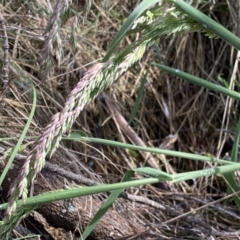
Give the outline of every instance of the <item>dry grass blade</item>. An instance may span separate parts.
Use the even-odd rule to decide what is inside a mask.
[[[4,18],[0,11],[0,30],[2,41],[3,48],[2,69],[1,67],[2,71],[2,90],[0,98],[0,105],[4,107],[4,103],[2,99],[4,97],[4,93],[7,94],[9,86],[8,79],[9,65],[8,67],[9,62],[8,57],[8,50],[9,48],[8,39]]]

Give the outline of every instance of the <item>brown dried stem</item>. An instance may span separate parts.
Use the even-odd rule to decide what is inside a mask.
[[[3,58],[2,75],[2,92],[0,97],[3,98],[4,92],[6,95],[9,90],[8,77],[9,68],[8,65],[9,64],[8,55],[9,44],[8,43],[8,39],[5,22],[4,23],[4,18],[0,11],[0,30],[1,36],[3,43]],[[0,100],[1,105],[3,104],[2,100]]]

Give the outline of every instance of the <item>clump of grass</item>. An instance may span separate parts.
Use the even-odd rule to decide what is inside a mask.
[[[175,33],[203,31],[209,35],[213,35],[213,33],[201,25],[193,25],[192,19],[182,13],[177,8],[175,12],[164,12],[166,21],[162,21],[161,8],[155,8],[151,11],[155,14],[152,20],[150,15],[143,15],[152,21],[150,25],[146,22],[140,22],[136,29],[132,29],[129,33],[141,32],[141,37],[135,41],[130,34],[128,40],[133,41],[129,46],[124,47],[123,51],[116,55],[111,59],[104,63],[100,63],[89,69],[68,97],[64,107],[60,112],[54,115],[51,121],[40,136],[35,142],[17,179],[10,190],[11,195],[9,208],[7,212],[10,216],[16,205],[17,198],[21,195],[26,199],[27,193],[27,188],[44,165],[47,154],[52,155],[58,146],[63,134],[67,132],[72,126],[83,107],[95,98],[101,91],[109,86],[135,63],[141,59],[148,46],[156,44],[160,35],[169,35]],[[170,133],[179,132],[178,147],[186,151],[215,152],[214,144],[216,140],[211,132],[211,123],[219,125],[219,118],[215,116],[222,112],[224,101],[219,95],[211,93],[214,99],[222,102],[222,104],[211,104],[209,96],[209,92],[179,80],[178,84],[173,78],[167,77],[167,86],[162,83],[156,83],[159,76],[151,69],[151,77],[146,88],[146,95],[144,103],[141,107],[140,114],[140,119],[144,126],[143,130],[138,130],[141,137],[152,144],[150,139],[163,138]],[[175,55],[174,61],[168,60],[170,64],[176,68],[187,69],[196,75],[208,75],[208,73],[202,72],[203,57],[201,50],[206,46],[201,46],[202,40],[207,41],[200,33],[181,38],[176,37],[177,46],[181,46],[180,49],[174,46],[174,37],[172,40],[166,39],[164,45],[169,47],[169,59]],[[50,32],[45,32],[48,37],[44,44],[45,53],[48,53],[47,49],[58,54],[57,58],[59,62],[63,59],[64,52],[58,52],[58,48],[50,50],[56,46],[50,44],[55,35],[60,38],[60,25],[51,24],[49,20]],[[119,84],[113,87],[118,90],[114,97],[121,100],[131,108],[132,99],[126,96],[132,89],[132,82],[133,74],[128,72],[127,82],[131,84],[130,87],[123,87]],[[48,62],[47,58],[53,59],[51,55],[44,57],[41,65],[45,72],[46,79],[51,80],[49,73]],[[182,54],[179,54],[178,51],[188,52],[188,56],[197,56],[202,62],[192,61],[195,58],[181,59]],[[160,105],[165,115],[161,114],[156,119],[156,113],[152,113],[155,107]],[[18,68],[13,62],[11,66],[17,72],[23,72],[28,76],[25,70]],[[212,80],[218,72],[217,68],[212,69],[209,79]],[[56,13],[60,15],[65,11],[65,7],[56,7],[54,11],[58,9]],[[175,167],[182,170],[189,168],[195,169],[199,167],[186,165],[181,167]],[[46,96],[41,89],[42,98],[41,103],[46,102]],[[57,6],[66,6],[63,1],[58,1]],[[137,72],[140,69],[134,65],[133,71]],[[153,126],[149,126],[149,119],[153,120]],[[213,58],[208,61],[215,67]],[[140,68],[148,67],[148,61]],[[206,112],[206,106],[214,106]],[[127,80],[120,77],[120,83]],[[196,134],[198,127],[200,125],[200,133]],[[159,19],[161,19],[162,25],[157,24]],[[220,62],[221,51],[217,56]],[[187,190],[191,189],[188,185],[184,185]],[[211,49],[213,56],[216,49]],[[32,75],[30,79],[37,82]],[[205,115],[210,117],[204,120]],[[134,122],[134,127],[139,128]],[[161,133],[157,134],[160,127]],[[137,83],[133,88],[137,89]],[[129,153],[129,157],[135,159]],[[119,104],[120,109],[124,107]],[[211,112],[214,107],[214,114]],[[109,138],[113,137],[108,133]],[[52,14],[52,19],[56,19]],[[182,16],[179,21],[178,16]],[[101,105],[101,100],[97,100]],[[57,106],[59,110],[62,106]],[[120,158],[117,162],[121,163]],[[55,108],[53,112],[58,111]],[[159,87],[159,91],[155,90]],[[198,40],[200,44],[196,43]],[[194,98],[193,104],[191,103]]]

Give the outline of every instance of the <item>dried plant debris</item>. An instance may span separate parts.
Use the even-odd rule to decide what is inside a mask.
[[[99,137],[99,127],[104,138],[123,142],[196,153],[206,153],[217,154],[219,142],[219,129],[231,129],[235,124],[239,108],[238,103],[226,104],[226,99],[219,94],[196,86],[158,71],[150,66],[150,62],[157,59],[156,48],[147,45],[139,46],[139,34],[131,34],[120,43],[119,50],[126,46],[137,46],[134,53],[130,52],[120,65],[114,57],[108,63],[100,63],[106,52],[113,38],[122,25],[123,21],[136,6],[136,1],[125,1],[124,6],[120,0],[70,1],[59,1],[36,0],[32,1],[1,1],[0,13],[1,89],[0,101],[4,102],[5,106],[0,108],[0,167],[2,171],[11,152],[22,132],[31,110],[33,92],[31,85],[35,86],[37,93],[37,108],[26,138],[10,172],[3,186],[2,196],[6,202],[8,191],[12,194],[12,205],[19,196],[27,193],[29,184],[35,177],[34,194],[38,194],[55,189],[62,188],[67,184],[95,185],[120,181],[126,170],[147,165],[172,172],[181,172],[202,169],[207,166],[203,163],[161,155],[150,155],[107,146],[66,141],[61,138],[68,135],[70,129],[85,132],[88,136]],[[236,239],[240,236],[238,211],[230,201],[226,206],[226,185],[219,176],[176,184],[146,186],[126,190],[110,210],[106,217],[91,235],[92,239],[107,239],[110,226],[117,239]],[[223,85],[231,76],[236,53],[224,41],[209,38],[200,32],[183,35],[168,36],[154,42],[161,51],[161,57],[166,64],[212,81],[220,81]],[[82,199],[74,199],[70,202],[62,202],[50,204],[37,209],[33,213],[55,239],[61,239],[54,233],[69,234],[67,239],[76,239],[107,196],[107,193]],[[235,17],[238,13],[233,3],[224,1],[212,3],[200,3],[197,7],[235,33],[239,27]],[[126,126],[137,99],[142,79],[147,70],[149,70],[137,113],[131,124]],[[226,105],[230,108],[226,123],[222,127],[222,121]],[[70,203],[79,206],[80,212],[67,212]],[[232,144],[228,140],[222,150],[222,155],[231,150]],[[111,75],[111,80],[107,85],[101,84],[106,74]],[[22,180],[21,187],[15,182],[10,189],[10,183],[17,178]],[[225,131],[226,139],[232,139],[235,133]]]

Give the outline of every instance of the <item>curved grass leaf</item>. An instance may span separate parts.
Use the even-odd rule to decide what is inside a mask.
[[[116,190],[111,194],[95,215],[84,231],[80,238],[77,240],[85,240],[89,234],[90,234],[99,222],[119,196],[124,189],[123,187],[122,189]],[[158,178],[158,181],[161,181],[172,180],[171,175],[168,174],[160,170],[155,169],[148,167],[142,167],[144,168],[139,168],[132,170],[127,171],[127,172],[124,176],[121,182],[125,182],[130,181],[130,180],[134,174],[134,172],[139,172]]]
[[[240,38],[239,38],[231,32],[221,25],[215,21],[208,17],[204,14],[195,8],[185,2],[186,1],[180,0],[174,0],[176,6],[182,11],[191,17],[196,21],[201,24],[204,28],[209,29],[213,32],[218,36],[223,39],[230,44],[239,50],[240,50]]]
[[[12,152],[10,157],[0,177],[0,186],[1,186],[4,179],[10,167],[11,166],[14,159],[17,154],[18,151],[22,143],[25,138],[27,132],[31,124],[34,114],[36,107],[37,98],[36,95],[36,90],[33,85],[32,87],[33,91],[33,99],[32,108],[26,124],[18,141]]]
[[[163,170],[156,169],[149,167],[142,167],[140,168],[134,169],[135,173],[136,172],[142,173],[148,175],[152,177],[156,177],[159,178],[159,181],[167,181],[167,180],[171,181],[173,180],[172,175],[171,175],[167,173],[162,171]]]
[[[123,189],[131,187],[136,187],[142,185],[151,184],[159,182],[159,178],[154,177],[152,178],[148,178],[142,179],[123,182],[117,183],[100,185],[87,187],[83,187],[81,186],[72,188],[56,190],[56,191],[47,192],[36,196],[27,198],[23,203],[23,200],[18,200],[17,203],[17,209],[22,207],[21,206],[40,205],[55,201],[61,200],[78,197],[90,195],[104,192],[108,192],[110,191]],[[7,205],[7,203],[5,203],[0,205],[0,211],[6,209]]]
[[[210,82],[203,79],[190,74],[184,72],[179,70],[180,69],[175,69],[167,66],[155,63],[152,63],[152,65],[158,67],[158,68],[171,74],[184,79],[192,83],[206,88],[223,94],[227,96],[229,96],[239,100],[240,98],[240,93],[223,87]]]
[[[82,141],[86,141],[103,144],[116,147],[124,148],[136,151],[141,151],[154,153],[159,154],[163,154],[167,156],[190,159],[194,160],[205,161],[215,162],[216,163],[229,165],[230,164],[234,164],[233,162],[226,160],[214,158],[210,156],[206,156],[189,153],[175,151],[157,148],[146,147],[133,145],[131,144],[123,143],[111,140],[96,138],[89,137],[87,138],[79,136],[73,132],[74,134],[72,138],[72,134],[71,132],[68,138],[64,138],[62,139],[69,140]]]
[[[232,172],[224,174],[225,181],[226,181],[228,186],[227,187],[227,194],[230,194],[234,192],[238,192],[239,191],[239,187],[234,177],[234,173]],[[233,148],[231,154],[231,161],[234,162],[238,162],[238,148],[240,136],[240,118],[238,121],[236,134],[235,136]],[[240,197],[239,195],[235,195],[233,198],[235,203],[239,210],[240,210]]]
[[[112,54],[116,48],[118,44],[123,38],[126,34],[129,29],[130,29],[137,18],[146,10],[153,5],[159,2],[159,0],[144,0],[139,4],[129,16],[126,21],[121,28],[113,40],[110,46],[108,51],[102,61],[104,62],[108,61]]]
[[[81,240],[85,240],[93,230],[112,205],[116,200],[124,189],[122,188],[123,189],[116,190],[113,192],[111,194],[105,202],[94,216],[93,218],[85,229],[80,238],[78,239]],[[134,171],[129,170],[124,176],[122,180],[122,182],[129,181],[132,177],[134,175]]]
[[[237,170],[240,170],[240,163],[235,163],[234,165],[230,165],[220,166],[212,168],[202,170],[187,172],[175,174],[171,175],[172,178],[174,183],[177,182],[185,181],[191,179],[195,179],[201,177],[207,177],[213,175],[219,174],[220,175],[224,175],[227,173],[231,173]]]

